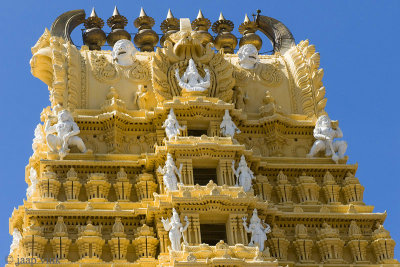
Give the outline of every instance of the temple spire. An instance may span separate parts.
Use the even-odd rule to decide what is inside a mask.
[[[146,12],[144,10],[142,6],[141,9],[139,17],[143,17],[147,16]]]
[[[118,12],[117,6],[115,6],[112,16],[116,16],[120,15],[119,10]]]
[[[174,18],[173,13],[172,15],[171,9],[169,9],[167,15],[167,17],[165,18],[169,19]]]
[[[94,7],[93,6],[90,17],[98,17]]]
[[[218,20],[225,20],[225,19],[222,12],[220,12],[220,15]]]
[[[204,19],[204,18],[203,14],[200,8],[197,16],[197,19]]]

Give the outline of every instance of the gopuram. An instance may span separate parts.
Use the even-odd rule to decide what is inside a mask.
[[[107,22],[110,29],[103,29],[104,21],[93,10],[88,17],[83,10],[70,11],[60,15],[32,48],[31,73],[48,86],[51,105],[42,111],[33,142],[33,153],[26,168],[27,192],[23,204],[14,210],[9,221],[9,232],[13,237],[7,266],[111,266],[213,266],[217,267],[250,266],[400,266],[394,255],[395,242],[383,225],[387,213],[373,213],[373,207],[363,203],[364,188],[356,176],[357,164],[347,164],[347,146],[337,120],[331,120],[324,110],[327,101],[322,80],[324,72],[320,67],[320,55],[308,40],[296,43],[289,29],[278,20],[262,15],[259,10],[252,20],[246,15],[239,27],[240,37],[233,35],[234,24],[222,15],[212,24],[200,10],[196,19],[177,18],[169,11],[166,19],[161,22],[161,36],[154,31],[155,20],[142,10],[133,23],[137,30],[134,35],[124,30],[129,20],[116,9]],[[272,55],[260,54],[262,40],[258,32],[270,39],[274,49]],[[71,31],[83,24],[83,46],[77,47],[71,38]]]

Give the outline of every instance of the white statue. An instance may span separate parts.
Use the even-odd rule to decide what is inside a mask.
[[[170,112],[162,127],[165,128],[165,131],[169,141],[172,139],[174,139],[176,140],[178,135],[180,135],[180,131],[186,129],[186,126],[180,126],[178,121],[176,117],[172,108],[171,107]]]
[[[29,177],[31,184],[27,189],[26,192],[27,198],[32,197],[34,194],[37,187],[38,180],[37,178],[37,174],[36,170],[32,167],[30,169]]]
[[[228,110],[225,110],[225,115],[223,116],[223,120],[220,125],[221,133],[222,135],[227,136],[234,137],[235,133],[239,133],[242,131],[240,131],[232,120]]]
[[[254,69],[259,61],[258,51],[257,49],[254,45],[250,44],[245,44],[238,50],[238,54],[239,64],[242,68],[249,69]]]
[[[183,238],[184,244],[188,244],[183,233],[186,231],[190,223],[187,216],[186,215],[184,219],[186,223],[185,227],[180,221],[180,219],[178,214],[175,209],[174,207],[173,210],[173,214],[171,218],[170,219],[166,219],[162,218],[161,220],[163,224],[165,231],[169,231],[169,238],[171,242],[172,250],[173,251],[181,251],[181,237]]]
[[[338,160],[343,158],[347,148],[347,144],[344,140],[336,141],[332,141],[336,138],[342,138],[343,134],[341,130],[338,126],[333,127],[330,119],[327,115],[323,115],[318,118],[313,134],[316,140],[311,148],[310,153],[306,156],[310,157],[314,157],[318,152],[325,150],[325,156],[332,156],[332,160],[338,163]]]
[[[32,148],[34,152],[41,146],[39,145],[45,143],[45,138],[43,134],[43,125],[39,123],[36,127],[34,133],[34,138],[32,144]]]
[[[210,73],[209,69],[205,68],[204,70],[206,74],[204,78],[202,78],[198,72],[198,71],[194,62],[192,58],[191,60],[190,58],[188,66],[181,78],[179,75],[179,69],[175,69],[175,76],[178,82],[179,86],[189,92],[195,91],[199,92],[203,92],[207,90],[210,86]]]
[[[128,66],[132,65],[134,61],[134,57],[137,51],[132,42],[128,40],[124,39],[123,39],[116,42],[113,47],[112,55],[113,61],[120,65],[124,66]]]
[[[19,248],[19,244],[22,239],[22,236],[20,231],[16,228],[14,228],[13,233],[13,237],[12,244],[10,246],[10,254],[14,252],[13,251]]]
[[[255,179],[254,175],[250,168],[247,165],[244,155],[242,155],[239,164],[238,168],[235,170],[235,162],[233,159],[232,164],[232,168],[233,172],[237,178],[236,185],[237,186],[242,186],[245,192],[249,192],[252,188],[252,179]]]
[[[267,239],[267,233],[271,233],[271,229],[270,226],[263,221],[262,222],[258,216],[258,214],[257,209],[255,209],[254,208],[252,217],[250,220],[250,224],[248,228],[247,225],[247,217],[243,217],[242,219],[243,221],[243,225],[247,233],[251,233],[252,234],[251,239],[249,243],[250,246],[258,246],[260,252],[264,252],[264,244]],[[262,225],[265,224],[265,227]]]
[[[52,118],[49,118],[46,123],[45,128],[46,137],[48,145],[52,152],[56,153],[59,152],[60,158],[62,160],[69,151],[69,147],[73,145],[77,146],[82,153],[86,153],[86,147],[84,143],[81,138],[77,136],[80,132],[78,125],[74,121],[69,111],[65,110],[58,111],[58,122],[51,127]],[[52,134],[57,132],[57,135]]]
[[[160,165],[157,171],[163,175],[163,181],[165,186],[169,191],[173,191],[178,190],[177,184],[177,180],[176,173],[179,177],[180,181],[181,184],[182,182],[182,176],[181,172],[183,165],[184,164],[181,164],[179,170],[178,170],[170,153],[167,154],[167,159],[163,168],[162,169]]]

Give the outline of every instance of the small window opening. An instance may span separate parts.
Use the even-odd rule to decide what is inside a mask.
[[[193,171],[194,184],[205,185],[207,185],[211,179],[216,185],[217,183],[217,172],[215,168],[194,168]]]
[[[202,224],[200,225],[201,237],[201,242],[207,244],[211,246],[215,246],[216,244],[222,240],[226,243],[227,243],[226,229],[226,225],[224,224]]]

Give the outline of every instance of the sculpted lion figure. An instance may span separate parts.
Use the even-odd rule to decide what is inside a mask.
[[[246,44],[246,45],[241,46],[238,52],[239,64],[242,68],[249,69],[254,69],[259,61],[258,52],[257,48],[254,45],[250,44]]]
[[[117,41],[114,45],[113,49],[112,54],[113,61],[120,65],[124,66],[128,66],[132,65],[134,61],[134,57],[137,51],[132,42],[128,40],[124,39]]]

